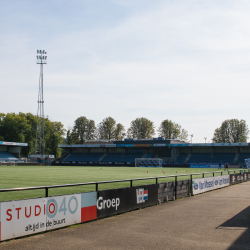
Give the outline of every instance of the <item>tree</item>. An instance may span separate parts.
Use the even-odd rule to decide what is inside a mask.
[[[155,133],[154,124],[154,123],[146,118],[142,117],[136,119],[131,122],[130,127],[127,132],[127,136],[130,138],[135,138],[139,139],[146,138],[152,138]]]
[[[104,118],[98,125],[97,130],[97,138],[102,139],[114,139],[114,136],[116,128],[116,121],[111,117],[106,117],[108,118]]]
[[[61,153],[61,148],[60,148],[57,146],[63,142],[63,137],[65,134],[65,130],[62,123],[60,122],[52,122],[47,119],[49,118],[46,118],[45,123],[45,150],[46,154],[48,154],[55,155],[55,159],[56,158],[60,157]]]
[[[4,136],[4,140],[6,141],[13,142],[25,142],[24,130],[26,129],[27,125],[27,121],[25,117],[15,113],[7,113],[2,122],[2,135]]]
[[[125,127],[121,124],[119,122],[116,126],[116,128],[114,132],[114,139],[117,140],[123,140],[126,135],[125,131]]]
[[[95,123],[93,120],[90,120],[83,116],[77,118],[74,123],[73,129],[71,134],[72,138],[72,142],[76,144],[83,144],[85,140],[89,140],[94,139],[95,131],[96,130]]]
[[[27,124],[23,132],[24,133],[25,141],[29,145],[26,147],[22,147],[21,150],[21,155],[26,156],[33,153],[35,149],[36,137],[36,136],[37,116],[32,115],[34,114],[29,113],[25,114],[23,113],[19,113],[19,115],[25,117]]]
[[[216,129],[215,130],[214,135],[212,139],[213,142],[218,143],[232,143],[247,142],[247,141],[249,130],[245,120],[232,119],[228,119],[228,120],[223,121],[220,127]]]
[[[72,128],[68,128],[67,132],[66,133],[66,144],[71,145],[69,144],[73,144]]]
[[[22,156],[26,156],[29,154],[33,153],[35,147],[36,133],[36,120],[37,122],[36,116],[30,113],[25,114],[20,112],[19,114],[11,113],[6,114],[1,114],[0,123],[0,139],[3,140],[13,142],[21,142],[28,143],[28,147],[22,147],[21,150],[21,154]]]
[[[3,123],[5,116],[5,114],[4,113],[0,113],[0,141],[4,141],[4,136],[3,127]]]
[[[167,139],[172,139],[176,138],[187,141],[188,139],[188,132],[184,129],[181,126],[181,125],[170,120],[167,119],[162,121],[160,126],[158,130],[159,134],[159,136],[164,137]]]
[[[178,139],[186,141],[188,141],[188,131],[184,130],[186,129],[181,129],[181,132],[179,136],[178,135]]]

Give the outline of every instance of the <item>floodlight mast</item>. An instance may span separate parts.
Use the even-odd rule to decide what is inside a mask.
[[[44,50],[37,50],[37,59],[36,63],[39,64],[40,64],[40,68],[39,87],[38,100],[37,119],[37,124],[36,137],[35,154],[41,155],[45,155],[45,149],[44,130],[44,109],[43,90],[43,64],[47,64],[47,52]]]

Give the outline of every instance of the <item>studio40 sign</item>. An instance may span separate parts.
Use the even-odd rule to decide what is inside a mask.
[[[75,194],[73,195],[60,196],[49,198],[48,198],[46,206],[46,217],[47,215],[46,224],[47,230],[54,229],[56,228],[74,224],[82,222],[81,221],[81,194]]]
[[[81,222],[81,194],[76,194],[72,195],[58,196],[53,197],[16,201],[4,202],[0,203],[0,241],[8,239],[40,232],[57,228]]]

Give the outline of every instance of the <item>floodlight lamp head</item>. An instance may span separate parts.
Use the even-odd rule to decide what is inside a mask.
[[[47,59],[47,55],[46,57],[47,52],[44,50],[37,50],[37,64],[47,64],[47,60],[46,62]]]

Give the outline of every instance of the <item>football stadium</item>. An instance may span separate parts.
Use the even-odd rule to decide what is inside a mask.
[[[191,144],[176,140],[166,140],[162,138],[148,140],[98,141],[88,141],[82,145],[57,145],[65,149],[65,154],[59,159],[52,161],[52,165],[45,165],[51,161],[35,163],[24,162],[28,160],[19,157],[20,148],[28,145],[20,143],[1,142],[0,147],[1,157],[0,194],[0,211],[1,215],[0,226],[0,241],[4,241],[9,239],[47,231],[58,228],[100,219],[134,210],[168,202],[241,183],[248,182],[250,178],[250,173],[244,163],[244,158],[249,157],[249,145],[245,143],[223,144]],[[22,229],[18,229],[23,224],[28,225]],[[229,164],[229,168],[224,168],[224,164]]]
[[[247,32],[241,32],[249,15],[242,4],[228,4],[227,8],[204,3],[178,4],[159,1],[155,4],[146,1],[96,1],[77,1],[60,4],[58,0],[48,5],[46,1],[37,5],[28,0],[18,4],[4,4],[1,14],[4,25],[1,55],[4,61],[2,65],[4,88],[2,102],[9,105],[0,112],[0,249],[194,249],[250,249],[250,208],[249,204],[250,176],[250,143],[247,143],[249,131],[246,121],[237,117],[247,116],[246,93],[246,83],[249,79],[246,68],[249,62],[245,59],[248,47],[239,40],[247,41]],[[43,75],[43,68],[47,63],[47,50],[36,49],[36,63],[40,68],[37,106],[37,115],[32,114],[35,102],[29,102],[33,86],[32,70],[24,67],[28,63],[22,57],[40,43],[45,44],[52,53],[53,62],[48,73],[48,81]],[[134,119],[128,128],[109,116],[97,124],[94,119],[99,120],[101,115],[114,115],[128,125],[128,119]],[[197,136],[192,143],[194,134],[190,134],[178,123],[172,121],[168,117],[184,123]],[[217,126],[213,120],[225,119],[220,126],[214,130],[213,138],[209,137],[213,126]],[[45,107],[43,79],[46,79],[46,94],[49,105]],[[74,123],[65,128],[65,124],[77,116]],[[155,124],[144,116],[157,120]],[[25,103],[17,108],[19,102]],[[48,114],[55,117],[55,122]]]
[[[169,202],[246,182],[250,180],[249,164],[250,152],[250,145],[246,143],[191,143],[178,139],[166,139],[162,137],[138,139],[129,138],[122,140],[86,140],[81,144],[60,144],[56,146],[64,153],[58,158],[54,160],[54,155],[45,155],[42,150],[37,154],[21,157],[21,151],[29,146],[28,143],[0,141],[0,241],[16,238],[95,220]],[[40,149],[44,148],[44,140],[40,134]]]

